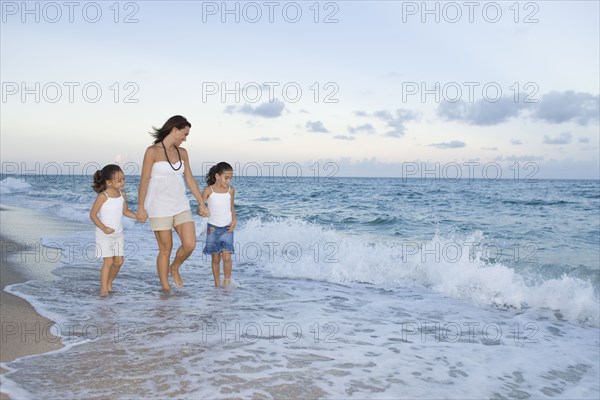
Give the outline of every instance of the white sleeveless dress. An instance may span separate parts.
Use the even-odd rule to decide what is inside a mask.
[[[96,227],[96,256],[99,258],[119,256],[124,256],[124,244],[122,218],[124,199],[123,194],[116,198],[111,198],[105,193],[107,199],[103,204],[97,216],[105,226],[112,228],[114,232],[110,234],[105,234],[100,228]]]

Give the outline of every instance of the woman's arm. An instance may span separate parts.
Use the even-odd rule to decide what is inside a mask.
[[[190,191],[195,198],[198,202],[197,213],[202,216],[207,217],[206,211],[198,185],[194,177],[190,166],[188,154],[186,150],[180,147],[181,156],[184,161],[184,177],[187,185]]]
[[[148,215],[144,207],[145,197],[146,197],[151,174],[153,163],[154,165],[154,152],[152,147],[148,147],[146,151],[144,156],[139,186],[138,191],[138,210],[136,219],[140,222],[143,222],[147,219]]]
[[[190,168],[188,154],[186,150],[180,147],[181,154],[184,161],[184,175],[186,183],[192,194],[200,204],[201,200],[201,194],[197,183]]]
[[[201,196],[201,202],[199,202],[198,210],[198,214],[204,217],[207,217],[211,214],[206,206],[206,202],[211,192],[208,186],[203,189]]]

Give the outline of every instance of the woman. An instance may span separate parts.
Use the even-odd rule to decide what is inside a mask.
[[[168,278],[169,272],[173,278],[175,285],[182,287],[183,283],[179,274],[179,269],[183,262],[190,256],[196,245],[196,236],[194,222],[186,192],[184,180],[194,197],[200,202],[201,196],[197,183],[194,178],[190,168],[187,150],[179,146],[186,140],[192,125],[182,116],[177,115],[168,119],[160,129],[154,128],[152,135],[155,139],[154,144],[146,149],[143,161],[138,197],[138,221],[143,222],[150,217],[150,228],[154,233],[158,243],[159,249],[157,260],[157,271],[163,290],[167,291],[171,289]],[[177,250],[173,262],[169,264],[173,245],[172,231],[174,228],[181,241],[181,245]],[[198,213],[202,215],[207,211],[198,209]]]

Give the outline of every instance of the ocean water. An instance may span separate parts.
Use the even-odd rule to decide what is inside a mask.
[[[68,221],[88,223],[89,228],[77,233],[41,237],[39,243],[29,243],[25,261],[34,265],[36,256],[55,260],[54,279],[33,281],[8,287],[8,291],[29,301],[36,310],[57,323],[25,334],[25,340],[49,340],[48,332],[60,336],[65,347],[57,352],[23,358],[2,366],[11,371],[2,376],[2,389],[17,398],[210,398],[521,398],[600,398],[600,347],[600,181],[551,180],[433,180],[377,178],[235,178],[237,217],[232,289],[213,289],[209,258],[201,254],[206,220],[195,216],[198,246],[181,271],[185,286],[167,295],[161,292],[155,268],[157,245],[147,225],[125,219],[126,259],[110,297],[99,298],[99,261],[94,258],[94,227],[87,216],[95,195],[86,176],[1,176],[1,204],[37,209]],[[131,209],[136,209],[138,176],[127,177],[126,190]],[[16,253],[11,261],[20,262],[25,255]]]

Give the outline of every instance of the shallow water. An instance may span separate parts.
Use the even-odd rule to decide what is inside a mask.
[[[44,340],[48,330],[61,335],[66,348],[58,352],[18,360],[5,366],[13,371],[3,376],[3,390],[26,397],[69,398],[291,398],[597,398],[599,394],[598,283],[600,223],[600,187],[598,181],[542,181],[529,185],[518,182],[433,182],[342,178],[326,181],[240,180],[236,183],[238,220],[232,289],[213,289],[209,260],[198,252],[181,268],[186,287],[167,295],[160,293],[155,268],[156,244],[146,226],[126,220],[127,259],[114,285],[115,293],[103,300],[98,295],[99,262],[93,259],[93,227],[73,234],[43,237],[45,251],[60,249],[62,255],[53,282],[40,280],[12,286],[9,291],[30,301],[39,312],[57,322],[54,327],[42,327],[26,340]],[[3,203],[24,204],[85,224],[93,197],[85,183],[70,177],[43,200],[35,199],[36,181],[3,181]],[[203,219],[196,217],[199,249],[204,239]],[[135,193],[130,188],[128,197],[134,209]],[[133,176],[127,186],[136,188]]]

